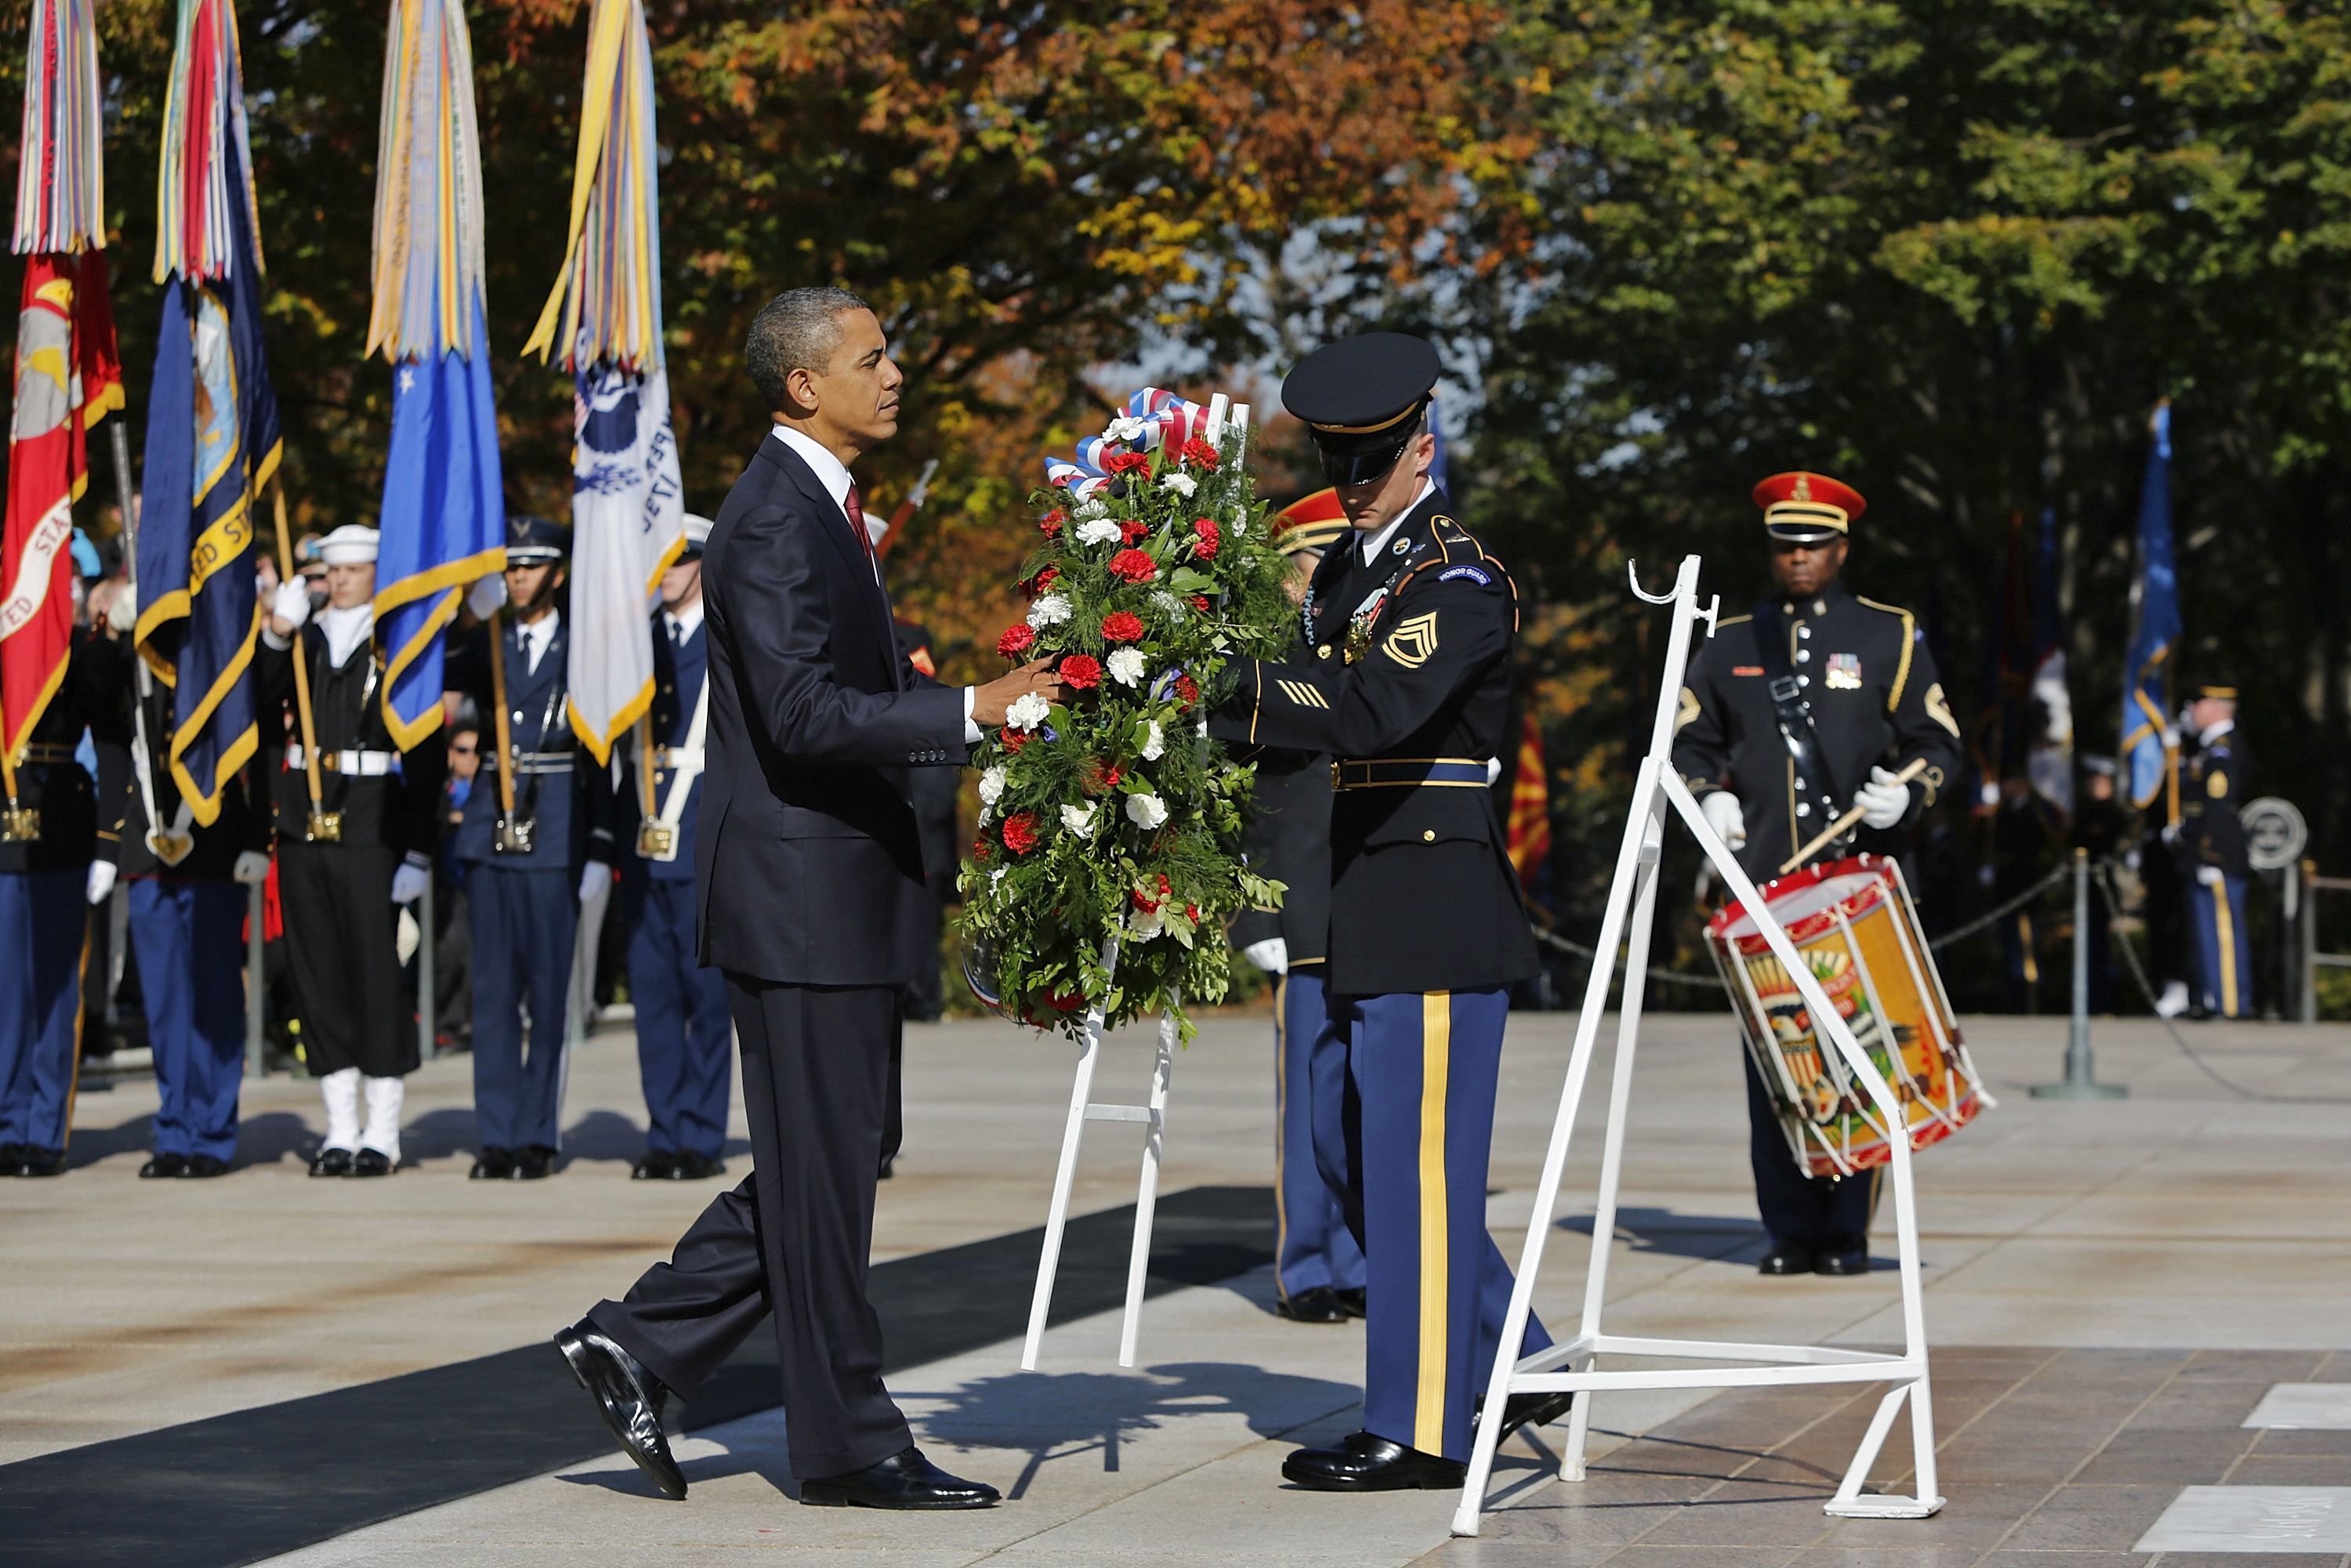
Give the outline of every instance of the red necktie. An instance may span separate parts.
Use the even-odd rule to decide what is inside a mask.
[[[846,515],[869,566],[874,569],[878,580],[878,565],[872,543],[861,506],[857,489],[853,483],[847,491],[843,502]]]

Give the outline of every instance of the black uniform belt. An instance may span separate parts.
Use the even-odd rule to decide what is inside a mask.
[[[1439,787],[1486,788],[1489,782],[1488,763],[1476,759],[1442,758],[1395,758],[1339,759],[1332,762],[1332,788],[1339,790],[1375,788]]]
[[[554,751],[523,752],[517,755],[517,771],[518,775],[550,774],[569,772],[573,769],[576,754],[572,749]],[[495,771],[499,764],[495,753],[485,752],[479,764],[484,769]]]
[[[78,761],[74,747],[49,743],[28,743],[21,748],[19,761],[21,765],[56,766]]]

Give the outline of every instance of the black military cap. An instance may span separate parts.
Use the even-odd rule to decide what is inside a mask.
[[[538,564],[561,560],[568,551],[569,529],[553,520],[527,514],[510,513],[507,520],[506,559],[508,566]]]
[[[1288,411],[1309,425],[1327,478],[1335,486],[1354,486],[1378,479],[1394,466],[1415,434],[1440,369],[1437,352],[1427,340],[1404,333],[1374,332],[1343,339],[1311,353],[1291,371],[1282,385],[1282,400]]]
[[[2190,687],[2190,700],[2223,700],[2232,702],[2238,700],[2240,694],[2238,686],[2231,679],[2217,676],[2198,683]]]

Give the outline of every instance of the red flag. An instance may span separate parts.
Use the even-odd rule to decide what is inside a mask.
[[[30,733],[65,674],[71,632],[71,506],[87,486],[87,432],[105,413],[123,406],[122,379],[107,293],[104,254],[37,253],[27,259],[18,334],[15,402],[4,531],[0,531],[0,744],[13,756]]]
[[[1551,847],[1547,779],[1540,729],[1531,713],[1524,717],[1521,744],[1516,758],[1507,827],[1508,855],[1523,885],[1531,892]]]

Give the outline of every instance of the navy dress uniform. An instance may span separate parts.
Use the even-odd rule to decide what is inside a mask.
[[[614,862],[607,777],[576,741],[566,714],[568,633],[560,608],[550,608],[530,623],[502,615],[460,637],[449,658],[449,680],[486,716],[481,768],[455,835],[455,856],[467,866],[466,891],[473,946],[474,1067],[478,1157],[470,1174],[479,1179],[534,1179],[550,1174],[558,1150],[569,984],[579,918],[579,884],[589,862]],[[508,517],[507,564],[559,563],[568,532],[548,519],[517,515]]]
[[[1367,1307],[1365,1259],[1346,1221],[1344,1171],[1345,1040],[1332,1021],[1324,984],[1331,907],[1331,829],[1333,796],[1328,754],[1271,749],[1258,757],[1256,786],[1243,851],[1255,870],[1288,887],[1278,912],[1243,911],[1228,930],[1232,945],[1275,977],[1276,1312],[1294,1322],[1334,1322],[1363,1315]],[[1318,564],[1323,552],[1353,534],[1343,516],[1286,519],[1276,545],[1304,567]]]
[[[1238,661],[1238,685],[1211,716],[1211,733],[1229,743],[1331,754],[1334,789],[1326,986],[1328,1016],[1346,1048],[1343,1168],[1332,1174],[1346,1193],[1346,1219],[1368,1263],[1365,1427],[1337,1448],[1292,1453],[1283,1474],[1312,1490],[1459,1486],[1471,1440],[1473,1401],[1490,1371],[1513,1283],[1485,1224],[1486,1183],[1509,986],[1537,972],[1536,952],[1489,791],[1487,760],[1501,747],[1518,611],[1510,576],[1455,520],[1426,470],[1432,449],[1421,432],[1437,357],[1421,339],[1373,333],[1332,344],[1301,362],[1283,385],[1285,406],[1309,424],[1341,497],[1394,495],[1397,515],[1366,542],[1344,539],[1316,569],[1304,610],[1308,653],[1287,661]],[[1514,1398],[1506,1424],[1555,1416],[1565,1396]],[[1540,1323],[1529,1323],[1530,1353],[1551,1343]]]
[[[1761,889],[1834,819],[1872,792],[1891,802],[1888,826],[1864,829],[1815,852],[1807,864],[1863,850],[1890,853],[1903,845],[1908,827],[1938,799],[1959,766],[1959,732],[1922,632],[1911,612],[1847,592],[1831,567],[1809,593],[1775,592],[1745,615],[1722,618],[1713,637],[1692,658],[1680,697],[1672,762],[1713,821],[1742,823],[1745,842],[1734,845],[1740,866]],[[1750,1124],[1750,1159],[1761,1217],[1773,1241],[1761,1266],[1766,1273],[1863,1273],[1878,1173],[1849,1180],[1812,1177],[1794,1163],[1750,1054],[1741,1047]],[[1792,472],[1764,480],[1754,492],[1769,538],[1813,550],[1845,540],[1867,503],[1853,489],[1825,476]],[[1915,761],[1921,770],[1905,786],[1883,779]]]
[[[722,1173],[732,1068],[731,1026],[723,975],[699,962],[695,932],[695,850],[708,730],[708,643],[699,593],[680,611],[656,611],[653,630],[656,693],[627,770],[623,800],[637,804],[639,825],[621,864],[623,915],[629,929],[628,967],[643,1090],[650,1123],[646,1152],[632,1169],[639,1179],[699,1179]],[[711,526],[708,518],[689,515],[684,559],[699,559]]]
[[[129,764],[118,715],[124,659],[116,643],[79,627],[72,634],[63,680],[13,758],[15,792],[0,822],[0,1174],[50,1177],[64,1171],[83,1013],[82,985],[90,932],[87,899],[93,889],[102,897],[113,880],[122,788]],[[84,731],[91,732],[100,773],[95,781],[75,756]]]
[[[2193,757],[2185,766],[2180,792],[2181,830],[2179,856],[2183,900],[2189,911],[2196,964],[2198,1009],[2210,1015],[2232,1019],[2254,1016],[2253,981],[2246,902],[2251,869],[2246,836],[2239,813],[2246,795],[2251,759],[2234,726],[2235,686],[2208,684],[2196,689],[2198,703],[2227,704],[2227,716],[2201,730]]]

